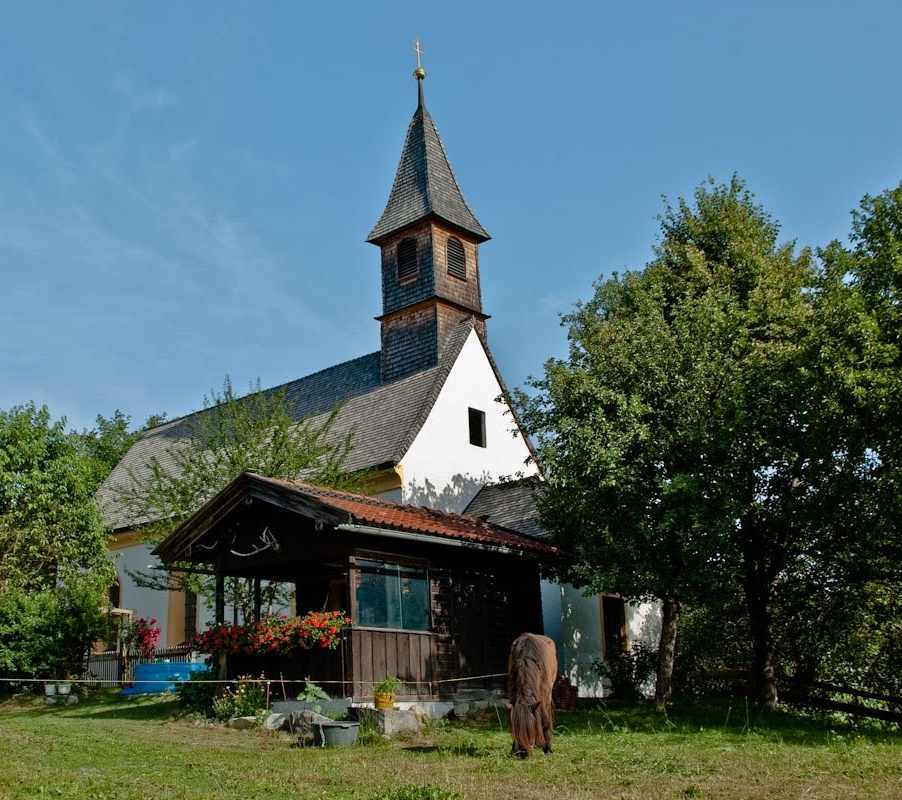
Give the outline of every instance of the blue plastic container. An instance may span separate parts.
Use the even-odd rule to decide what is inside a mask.
[[[175,692],[177,681],[188,680],[192,672],[206,669],[206,665],[202,662],[157,662],[134,665],[134,685],[125,689],[119,693],[124,696],[141,694]]]

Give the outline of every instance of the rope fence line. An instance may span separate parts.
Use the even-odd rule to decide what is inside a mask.
[[[86,677],[74,678],[23,678],[0,677],[0,682],[9,683],[26,683],[57,684],[62,683],[95,685],[100,684],[119,685],[126,683],[130,685],[168,683],[216,684],[253,683],[269,684],[276,683],[303,683],[309,680],[309,675],[302,678],[257,678],[245,677],[229,679],[203,679],[185,678],[173,676],[171,680],[160,678],[136,680],[107,679]],[[401,681],[405,687],[426,686],[482,680],[507,676],[507,673],[495,673],[461,678],[438,679],[433,681],[421,681],[409,680]],[[326,680],[312,682],[319,686],[338,685],[343,686],[352,683],[369,683],[374,686],[377,682]]]

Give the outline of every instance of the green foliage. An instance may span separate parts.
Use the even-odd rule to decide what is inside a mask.
[[[404,682],[399,678],[395,676],[387,676],[382,679],[373,685],[373,689],[374,693],[389,694],[397,694],[400,689],[404,686]]]
[[[716,601],[685,607],[681,619],[679,645],[679,656],[675,664],[674,683],[679,689],[679,694],[688,697],[700,697],[710,694],[719,695],[728,689],[732,691],[734,684],[715,684],[707,680],[699,680],[700,673],[748,667],[752,662],[751,641],[748,626],[748,618],[744,611],[741,595],[737,594]]]
[[[265,676],[261,675],[258,679],[248,676],[239,677],[234,687],[230,685],[225,687],[223,693],[214,699],[213,706],[215,717],[222,722],[236,716],[256,716],[266,707]]]
[[[636,642],[628,650],[609,655],[603,660],[594,662],[594,668],[608,683],[612,697],[619,700],[636,700],[644,696],[650,679],[654,675],[657,661],[657,652],[642,642]]]
[[[71,576],[67,584],[57,588],[48,588],[35,592],[8,591],[0,594],[0,675],[7,677],[63,677],[81,674],[85,666],[87,652],[93,642],[104,635],[108,628],[108,620],[100,610],[104,596],[105,582],[86,576]]]
[[[541,522],[577,560],[565,575],[594,590],[694,604],[723,603],[725,594],[743,593],[760,701],[773,705],[775,613],[812,590],[860,585],[875,563],[868,556],[864,573],[854,576],[863,530],[871,528],[884,499],[874,495],[875,453],[883,453],[861,436],[867,415],[865,396],[876,381],[866,374],[869,363],[886,363],[855,287],[846,279],[839,256],[819,270],[809,251],[778,244],[778,227],[737,177],[727,185],[703,184],[692,199],[667,208],[661,218],[661,239],[647,268],[597,284],[594,298],[565,318],[571,343],[568,360],[548,362],[534,398],[520,394],[524,422],[535,437],[550,486],[540,499]],[[892,226],[880,226],[883,244]]]
[[[92,490],[96,491],[113,470],[130,447],[140,435],[140,431],[129,431],[130,418],[117,409],[109,420],[98,414],[95,421],[96,427],[73,435],[89,470]]]
[[[209,717],[215,716],[214,703],[218,689],[218,685],[215,681],[215,674],[212,668],[191,672],[187,681],[180,682],[177,687],[177,693],[180,706],[183,710]]]
[[[305,680],[304,689],[298,694],[296,699],[303,702],[314,703],[319,700],[327,700],[331,699],[329,694],[323,689],[311,681],[308,676]]]
[[[0,412],[0,593],[11,591],[32,592],[54,587],[85,571],[105,575],[109,581],[113,575],[106,549],[107,538],[93,496],[94,484],[91,470],[79,452],[75,438],[64,430],[65,420],[52,422],[47,407],[38,408],[32,403]]]
[[[119,487],[120,498],[136,519],[149,519],[145,529],[153,541],[158,541],[191,515],[208,499],[245,471],[255,471],[268,477],[294,479],[303,476],[306,480],[331,486],[359,485],[357,481],[343,472],[342,466],[350,448],[350,438],[336,439],[331,435],[338,409],[333,411],[322,425],[316,425],[310,420],[295,421],[283,390],[261,390],[259,382],[250,386],[247,396],[238,396],[227,376],[221,391],[204,398],[204,410],[184,420],[164,459],[153,458],[148,466],[149,476],[130,475],[130,484]]]

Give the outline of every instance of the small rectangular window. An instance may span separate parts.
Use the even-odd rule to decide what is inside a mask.
[[[469,408],[469,439],[471,444],[483,448],[487,446],[486,439],[485,416],[485,412],[473,408]]]
[[[363,627],[370,627],[422,631],[430,631],[430,608],[428,579],[426,569],[392,563],[357,560],[356,568],[355,592],[357,609],[357,624]]]

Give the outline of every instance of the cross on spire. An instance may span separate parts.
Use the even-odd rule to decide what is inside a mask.
[[[417,68],[422,70],[421,60],[421,56],[426,52],[421,49],[420,41],[417,37],[414,41],[414,48],[413,48],[417,55]]]
[[[414,46],[413,48],[417,55],[417,67],[413,74],[414,76],[420,84],[427,74],[421,63],[421,57],[425,51],[421,49],[420,41],[417,37],[414,41]]]

